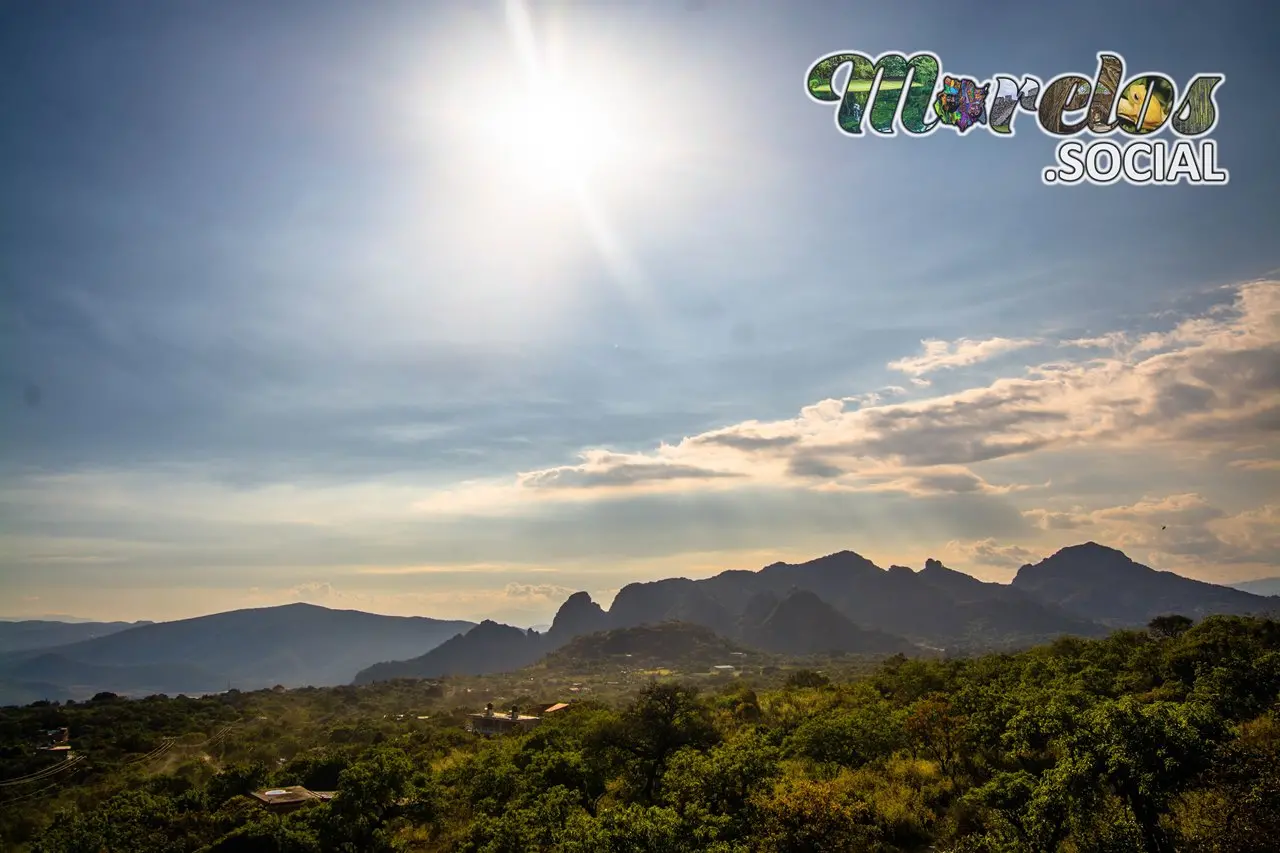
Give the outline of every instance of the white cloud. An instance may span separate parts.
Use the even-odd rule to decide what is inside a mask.
[[[745,476],[741,473],[680,463],[675,461],[649,458],[642,455],[628,455],[597,451],[589,451],[583,454],[584,461],[580,465],[562,466],[520,475],[519,480],[522,486],[533,489],[592,488],[626,487],[635,484],[680,481],[702,481]]]
[[[1122,350],[1129,344],[1129,337],[1123,332],[1113,332],[1108,334],[1089,338],[1080,338],[1061,341],[1058,345],[1065,348]]]
[[[1033,339],[992,338],[984,340],[961,339],[954,342],[935,340],[922,341],[923,353],[891,362],[889,368],[916,377],[940,370],[961,368],[984,362],[1015,351],[1037,345],[1040,341]]]
[[[953,540],[946,545],[945,553],[957,560],[960,565],[969,565],[973,564],[1001,569],[1016,569],[1026,564],[1036,562],[1045,557],[1043,552],[1014,545],[1004,545],[997,543],[994,539],[988,538],[978,541],[966,542]]]
[[[1078,508],[1073,512],[1052,511],[1043,509],[1033,509],[1024,511],[1023,515],[1031,521],[1037,527],[1045,531],[1062,530],[1072,530],[1082,526],[1083,510]]]
[[[290,591],[290,595],[294,600],[309,603],[322,604],[334,600],[336,596],[335,592],[331,584],[327,582],[312,582],[297,586]]]
[[[1025,514],[1046,531],[1057,532],[1059,541],[1092,538],[1131,552],[1135,559],[1144,556],[1156,565],[1173,568],[1201,568],[1222,564],[1280,564],[1280,505],[1269,504],[1231,514],[1196,492],[1161,496],[1149,496],[1131,504],[1065,512],[1028,510]]]
[[[1273,448],[1280,421],[1280,287],[1271,281],[1240,286],[1234,305],[1186,321],[1165,332],[1149,334],[1106,357],[1047,363],[1027,369],[1023,376],[1001,378],[984,386],[911,402],[881,403],[827,399],[803,408],[795,419],[767,422],[751,421],[697,435],[645,454],[585,453],[583,463],[522,474],[519,486],[541,488],[548,484],[604,490],[734,487],[744,484],[882,490],[887,482],[900,482],[908,493],[972,491],[981,478],[966,468],[993,460],[1073,447],[1102,451],[1141,447],[1194,456],[1252,447]],[[1029,341],[1010,341],[991,348],[952,348],[930,354],[939,363],[961,351],[966,358]]]

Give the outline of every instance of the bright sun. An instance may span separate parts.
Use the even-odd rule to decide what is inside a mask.
[[[499,107],[496,130],[503,142],[500,157],[519,173],[540,182],[547,181],[561,187],[581,188],[595,172],[608,165],[618,152],[618,142],[603,111],[593,108],[591,99],[573,92],[556,81],[539,80],[529,86],[527,96],[506,108]]]
[[[522,179],[545,189],[583,192],[592,176],[622,160],[621,137],[613,131],[608,111],[614,92],[590,90],[600,74],[572,73],[554,40],[536,38],[530,13],[522,0],[506,0],[507,29],[519,66],[499,90],[509,96],[485,101],[486,119],[482,133],[494,147],[489,156],[510,177]]]
[[[445,131],[452,145],[441,149],[437,196],[453,198],[443,223],[459,235],[445,242],[467,258],[466,266],[503,263],[502,258],[521,258],[520,274],[506,277],[513,281],[527,281],[534,272],[568,263],[589,242],[616,283],[640,294],[644,277],[624,231],[614,221],[637,209],[671,201],[672,188],[656,191],[664,173],[686,155],[680,135],[691,122],[671,123],[671,106],[658,107],[655,92],[664,93],[634,60],[645,55],[643,41],[616,46],[576,29],[576,20],[552,18],[536,28],[524,0],[506,0],[506,38],[499,42],[491,29],[449,59],[457,77],[433,78],[427,103],[431,132]],[[493,252],[495,234],[500,236],[503,252]]]

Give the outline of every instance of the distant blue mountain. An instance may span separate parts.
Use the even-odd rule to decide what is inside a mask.
[[[1268,596],[1280,596],[1280,577],[1271,577],[1232,584],[1231,586],[1237,589],[1257,595]]]
[[[0,705],[28,701],[33,692],[48,700],[81,699],[103,690],[123,694],[219,692],[231,686],[245,691],[278,685],[289,687],[338,685],[350,682],[356,673],[377,662],[418,656],[474,625],[470,622],[382,615],[301,604],[233,611],[177,621],[129,626],[111,633],[38,648],[0,652]],[[79,629],[85,626],[61,624],[64,630]]]
[[[72,622],[50,618],[7,621],[0,619],[0,653],[6,652],[42,649],[98,638],[139,626],[154,624],[150,622],[104,622],[82,621]]]

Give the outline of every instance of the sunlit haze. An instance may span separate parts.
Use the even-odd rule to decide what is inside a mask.
[[[156,620],[296,601],[385,613],[540,624],[576,589],[605,602],[625,583],[856,551],[882,565],[922,566],[925,558],[998,582],[1063,546],[1095,539],[1154,567],[1221,583],[1280,575],[1280,263],[1276,227],[1276,12],[1267,3],[1229,2],[1210,29],[1196,16],[1145,17],[1146,27],[1099,28],[1147,6],[1083,1],[1049,30],[1023,8],[931,2],[904,8],[858,4],[478,2],[324,3],[14,3],[1,30],[4,186],[0,212],[0,615]],[[1009,140],[987,133],[848,139],[804,92],[804,74],[818,56],[842,49],[937,51],[947,69],[976,75],[1093,73],[1098,50],[1122,51],[1133,70],[1157,68],[1181,82],[1207,70],[1224,72],[1217,140],[1228,187],[1044,187],[1039,178],[1056,145],[1029,122]]]

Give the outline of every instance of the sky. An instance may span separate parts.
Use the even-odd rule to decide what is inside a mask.
[[[397,614],[544,624],[568,594],[583,588],[605,603],[625,583],[856,551],[881,564],[921,567],[926,557],[995,582],[1066,545],[1098,540],[1151,566],[1222,583],[1280,574],[1280,172],[1275,166],[1278,10],[1249,0],[1161,9],[1113,0],[1048,7],[1009,3],[550,2],[120,2],[0,3],[0,161],[0,613],[164,620],[295,601]],[[833,109],[806,97],[804,75],[820,56],[840,52],[935,51],[947,72],[979,77],[1093,73],[1100,50],[1122,54],[1128,73],[1157,70],[1183,86],[1198,73],[1224,72],[1214,139],[1231,183],[1217,187],[1042,186],[1056,143],[1022,114],[1010,139],[985,133],[849,138],[836,131]]]

